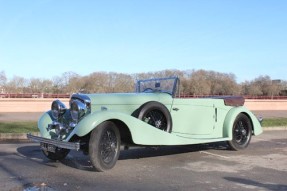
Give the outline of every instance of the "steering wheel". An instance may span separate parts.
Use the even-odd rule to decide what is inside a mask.
[[[147,88],[142,91],[144,92],[153,92],[153,89],[151,88]]]

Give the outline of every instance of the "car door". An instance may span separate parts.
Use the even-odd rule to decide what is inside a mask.
[[[173,122],[173,127],[172,132],[181,134],[200,135],[210,135],[213,131],[215,127],[216,115],[217,110],[213,102],[209,99],[196,99],[194,98],[190,99],[174,98],[171,110],[171,114]]]

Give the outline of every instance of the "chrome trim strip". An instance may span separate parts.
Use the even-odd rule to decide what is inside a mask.
[[[37,136],[32,135],[29,133],[28,135],[27,133],[27,138],[32,141],[35,142],[45,143],[53,145],[60,148],[68,149],[73,150],[78,150],[76,151],[80,150],[80,143],[78,142],[67,142],[51,139],[49,139]]]

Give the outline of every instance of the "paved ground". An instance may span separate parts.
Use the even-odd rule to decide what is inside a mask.
[[[257,116],[262,116],[264,118],[287,118],[287,110],[259,110],[257,111],[251,111]]]
[[[227,150],[225,143],[187,146],[179,146],[152,148],[137,148],[121,152],[120,158],[115,168],[107,172],[101,173],[95,172],[88,161],[88,158],[77,152],[71,152],[66,159],[60,162],[52,162],[44,158],[37,144],[32,143],[12,144],[0,144],[0,190],[6,191],[7,190],[18,191],[22,190],[33,191],[38,189],[51,191],[68,190],[184,190],[227,190],[231,191],[238,190],[248,190],[252,191],[256,190],[287,191],[287,131],[268,131],[257,137],[253,137],[252,141],[248,149],[238,152]]]

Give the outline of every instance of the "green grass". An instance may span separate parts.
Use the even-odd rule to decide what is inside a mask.
[[[265,118],[267,119],[263,119],[262,126],[265,127],[274,127],[287,126],[287,118]]]
[[[37,132],[39,131],[37,127],[37,122],[33,121],[26,121],[24,122],[0,122],[0,133],[22,133]]]

